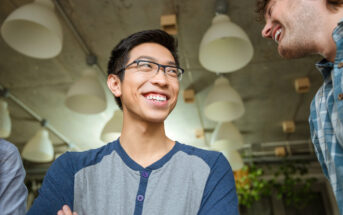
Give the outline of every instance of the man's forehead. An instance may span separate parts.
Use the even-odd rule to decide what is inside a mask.
[[[265,6],[265,13],[267,9],[278,0],[267,0],[267,2]]]
[[[174,57],[169,49],[162,45],[158,43],[150,42],[145,42],[147,43],[142,43],[132,48],[128,54],[129,60],[130,61],[137,60],[139,59],[152,61],[158,63],[166,64],[171,65],[176,65]]]

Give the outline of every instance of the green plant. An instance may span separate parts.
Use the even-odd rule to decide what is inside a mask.
[[[270,194],[270,187],[267,181],[260,177],[263,175],[263,171],[261,168],[257,168],[254,164],[250,166],[244,166],[242,170],[242,171],[247,173],[247,175],[240,177],[236,182],[237,193],[239,201],[239,203],[248,207],[250,207],[253,203],[254,202],[259,200],[263,195],[267,195]]]
[[[287,205],[293,205],[298,208],[302,208],[308,204],[314,197],[314,193],[311,189],[312,184],[317,180],[314,178],[303,178],[308,172],[307,163],[298,163],[286,161],[274,172],[274,178],[268,182],[272,184],[277,193],[277,198],[284,200]]]
[[[306,206],[313,198],[314,194],[311,189],[312,184],[317,180],[314,178],[309,178],[305,179],[304,177],[308,172],[307,164],[285,161],[275,170],[270,170],[274,177],[269,180],[263,178],[265,173],[262,168],[259,168],[254,165],[246,166],[245,165],[241,171],[246,174],[236,178],[236,186],[239,203],[244,206],[249,207],[264,196],[271,195],[273,191],[276,192],[277,198],[284,200],[287,205],[293,205],[299,208]]]

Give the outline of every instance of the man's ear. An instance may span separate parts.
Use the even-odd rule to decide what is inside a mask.
[[[113,93],[115,97],[120,97],[121,95],[121,82],[119,78],[120,77],[114,74],[110,74],[107,79],[107,83],[108,87],[112,93]]]

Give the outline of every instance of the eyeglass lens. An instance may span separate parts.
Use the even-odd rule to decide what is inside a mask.
[[[172,78],[176,78],[180,79],[181,74],[182,76],[182,72],[179,68],[171,66],[161,65],[154,62],[146,61],[141,61],[137,60],[137,69],[142,72],[150,73],[154,74],[158,72],[161,66],[162,68],[163,66],[164,71],[168,76]]]

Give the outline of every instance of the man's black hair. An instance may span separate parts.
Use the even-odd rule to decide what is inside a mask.
[[[117,75],[122,82],[124,79],[124,71],[119,72],[128,62],[129,56],[129,52],[135,47],[141,44],[149,42],[160,44],[169,50],[174,58],[176,65],[179,66],[179,62],[177,54],[177,41],[175,38],[164,31],[156,29],[158,30],[147,30],[135,33],[120,41],[114,48],[111,53],[111,56],[108,63],[108,75],[113,74]],[[122,105],[120,97],[115,97],[115,100],[120,109],[122,109]]]

